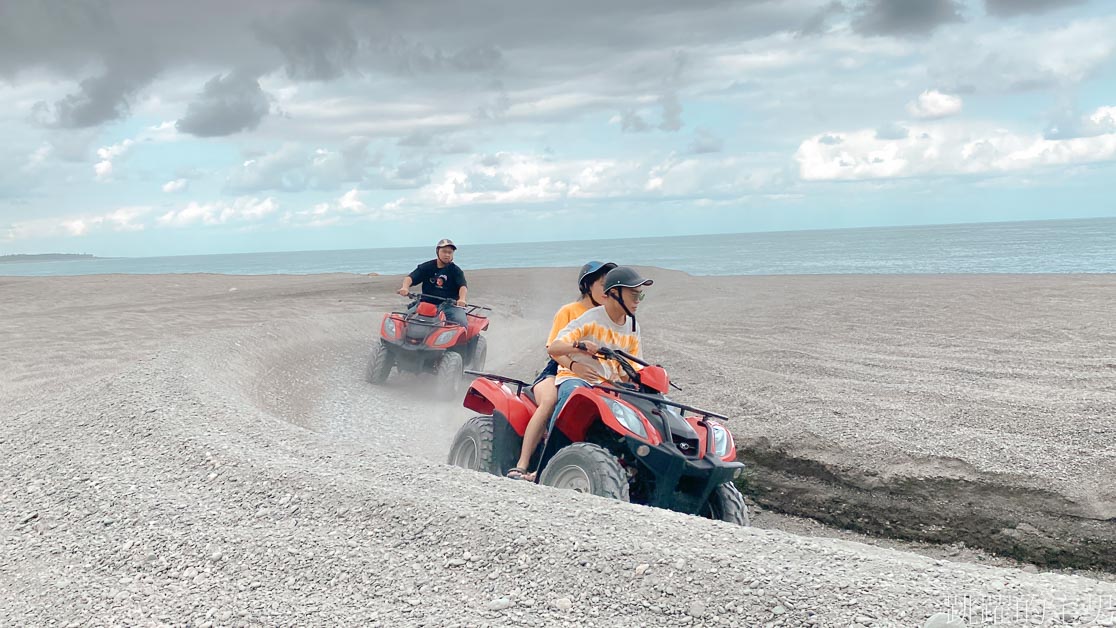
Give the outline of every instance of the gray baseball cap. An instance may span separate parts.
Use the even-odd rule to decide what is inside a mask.
[[[440,249],[444,247],[449,247],[456,250],[457,248],[453,241],[447,238],[444,238],[439,241],[436,246],[436,249]]]

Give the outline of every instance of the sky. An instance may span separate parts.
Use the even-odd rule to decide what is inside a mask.
[[[610,0],[549,2],[380,0],[194,0],[10,0],[0,6],[0,254],[63,252],[131,256],[422,246],[449,236],[459,244],[586,239],[780,230],[1116,216],[1111,182],[1116,174],[1116,4],[1106,0]]]

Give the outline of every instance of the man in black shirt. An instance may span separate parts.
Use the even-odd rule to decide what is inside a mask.
[[[436,258],[418,265],[415,270],[405,277],[398,293],[404,296],[408,294],[412,285],[421,284],[422,294],[452,299],[456,299],[456,306],[447,304],[444,308],[447,321],[463,326],[467,326],[467,317],[463,308],[466,304],[467,290],[467,283],[462,269],[453,262],[454,254],[457,248],[450,239],[441,239],[436,246]],[[439,306],[443,303],[438,301]]]

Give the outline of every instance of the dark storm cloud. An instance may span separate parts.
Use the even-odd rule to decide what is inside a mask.
[[[680,89],[685,84],[687,48],[745,41],[798,27],[807,13],[817,10],[818,1],[702,0],[679,5],[675,0],[570,0],[564,3],[508,3],[496,0],[431,5],[401,0],[362,2],[347,0],[200,0],[190,3],[167,3],[144,0],[41,0],[0,2],[0,76],[12,78],[43,70],[73,81],[75,88],[64,98],[37,106],[37,117],[56,128],[92,126],[125,116],[155,78],[179,76],[181,71],[222,73],[250,67],[257,77],[281,69],[295,81],[328,81],[351,73],[367,76],[383,73],[402,77],[435,93],[456,90],[462,98],[484,92],[477,75],[505,80],[507,93],[578,80],[587,92],[660,94]],[[190,106],[179,127],[196,134],[221,134],[252,127],[263,114],[261,93],[250,84],[228,85],[228,78],[205,87],[206,92],[235,90],[240,95],[208,96]],[[649,126],[672,131],[682,127],[680,108],[664,96],[662,121]],[[500,119],[510,103],[499,93],[477,111],[484,119]],[[654,57],[674,54],[674,63],[657,64]]]
[[[961,7],[957,0],[868,0],[858,8],[853,24],[854,30],[865,35],[912,35],[916,36],[927,35],[943,24],[961,21]]]
[[[834,0],[817,11],[812,15],[802,24],[798,30],[798,34],[805,36],[818,34],[824,32],[833,18],[843,15],[846,11],[846,8],[840,1]]]
[[[1011,17],[1023,14],[1035,14],[1081,4],[1085,0],[985,0],[985,9],[988,14],[1001,17]]]
[[[289,77],[298,80],[331,80],[337,78],[353,67],[358,48],[358,41],[350,24],[342,13],[334,8],[326,6],[318,10],[306,7],[284,17],[263,21],[256,25],[255,30],[260,40],[275,47],[283,55],[285,69]]]
[[[88,64],[90,54],[98,57],[111,48],[110,44],[113,40],[120,41],[119,31],[105,2],[13,2],[0,2],[0,75],[13,76],[24,70],[35,67],[72,68]]]
[[[350,68],[365,69],[387,63],[414,72],[440,69],[473,72],[489,71],[505,62],[507,49],[548,53],[558,50],[592,58],[604,52],[670,49],[679,46],[737,42],[793,28],[801,23],[804,7],[816,5],[810,0],[774,3],[764,0],[702,0],[681,5],[673,0],[572,0],[562,3],[508,3],[501,0],[477,0],[467,3],[439,3],[433,11],[430,4],[403,0],[364,2],[341,0],[199,0],[189,3],[166,3],[143,0],[83,1],[0,2],[0,73],[11,74],[32,66],[47,66],[73,74],[88,71],[88,64],[115,50],[141,50],[168,66],[215,65],[226,67],[259,67],[262,62],[284,67],[294,76],[315,79],[337,76]],[[569,59],[555,56],[548,65],[562,67]]]
[[[110,66],[103,74],[82,80],[76,93],[71,94],[58,101],[51,107],[42,102],[35,104],[35,116],[46,125],[64,128],[86,128],[126,116],[129,112],[129,100],[156,76],[156,65],[144,62],[141,57],[136,61]]]
[[[63,128],[85,128],[125,116],[129,110],[129,100],[156,76],[160,64],[148,50],[144,34],[124,34],[104,2],[8,2],[0,3],[0,76],[17,77],[23,70],[42,68],[66,72],[80,68],[83,75],[75,91],[50,105],[42,101],[34,105],[34,116],[41,124]]]
[[[269,110],[269,102],[256,77],[242,72],[235,72],[225,75],[218,75],[207,82],[200,97],[188,106],[185,116],[176,122],[177,131],[202,137],[221,136],[255,128]]]

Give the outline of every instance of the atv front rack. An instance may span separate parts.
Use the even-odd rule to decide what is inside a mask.
[[[487,314],[481,313],[493,311],[491,307],[471,304],[468,304],[462,308],[466,310],[466,316],[473,316],[479,318],[488,318]],[[448,302],[456,307],[455,303],[457,299],[452,299],[431,295],[427,295],[416,293],[408,293],[408,297],[413,303],[426,299],[441,302]],[[392,312],[398,314],[406,314],[406,312]]]
[[[620,387],[600,385],[593,385],[592,387],[608,392],[631,396],[673,407],[709,418],[710,417],[725,420],[729,420],[726,416],[711,412],[692,406],[672,401],[660,396],[637,392]]]

